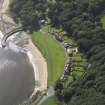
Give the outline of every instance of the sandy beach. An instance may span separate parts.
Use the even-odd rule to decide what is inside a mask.
[[[35,95],[35,94],[39,89],[39,91],[43,91],[47,89],[47,65],[46,61],[38,49],[33,43],[31,39],[29,39],[29,44],[27,46],[28,50],[27,54],[30,60],[30,61],[32,64],[34,68],[35,80],[37,83],[38,84],[34,83],[36,84],[35,89],[31,97],[34,95]]]

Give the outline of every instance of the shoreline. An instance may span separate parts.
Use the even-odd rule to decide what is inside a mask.
[[[28,98],[31,99],[34,95],[35,97],[36,92],[39,91],[45,91],[47,88],[47,75],[48,77],[47,68],[47,63],[45,59],[39,50],[33,43],[31,39],[31,36],[28,41],[28,44],[25,44],[27,50],[28,47],[27,53],[26,51],[27,56],[29,59],[31,64],[32,64],[34,72],[32,73],[34,73],[35,83],[38,82],[38,86],[35,86],[34,90],[30,97]],[[2,6],[1,13],[4,17],[5,15],[5,20],[6,18],[8,22],[8,20],[12,23],[14,23],[13,19],[6,14],[6,10],[7,11],[9,6],[10,0],[4,0],[4,2]],[[25,33],[29,36],[26,32]]]
[[[28,57],[30,62],[32,65],[34,70],[34,74],[35,82],[39,82],[38,83],[35,87],[33,92],[30,97],[31,100],[33,96],[35,96],[38,91],[44,92],[43,91],[47,90],[47,64],[45,59],[39,50],[33,43],[30,37],[29,39],[29,44],[26,45],[28,49],[26,53]],[[40,86],[37,86],[38,85]]]

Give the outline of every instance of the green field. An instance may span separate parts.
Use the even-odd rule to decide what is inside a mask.
[[[65,62],[65,52],[63,47],[62,49],[62,46],[55,40],[54,40],[52,36],[48,34],[48,28],[49,27],[45,26],[44,27],[43,26],[41,30],[43,31],[34,32],[33,36],[32,37],[33,41],[35,44],[40,50],[45,58],[46,58],[48,66],[48,86],[53,85],[54,85],[54,83],[58,80],[62,73],[64,68]]]
[[[53,97],[48,98],[48,100],[47,100],[43,103],[41,104],[44,105],[58,105],[56,103],[56,99],[53,95]]]

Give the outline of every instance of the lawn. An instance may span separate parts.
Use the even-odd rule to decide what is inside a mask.
[[[56,98],[54,96],[49,98],[43,103],[41,104],[43,105],[57,105],[56,102]]]
[[[63,47],[62,49],[62,47],[56,40],[55,41],[51,35],[49,35],[47,31],[48,31],[48,27],[47,26],[43,26],[41,30],[42,31],[34,32],[34,33],[32,37],[33,41],[38,48],[39,48],[43,55],[46,59],[48,66],[48,86],[53,85],[54,85],[54,83],[58,80],[62,73],[64,68],[65,62],[65,52]]]

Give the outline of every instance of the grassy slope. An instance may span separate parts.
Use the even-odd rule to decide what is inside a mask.
[[[61,74],[63,71],[63,70],[65,63],[65,52],[63,48],[62,48],[60,44],[53,39],[51,35],[48,34],[47,30],[47,26],[45,26],[42,28],[42,32],[34,32],[33,37],[32,36],[33,41],[38,47],[42,53],[45,58],[46,58],[48,65],[48,85],[54,85],[54,84],[61,75]],[[43,32],[45,33],[42,33]]]
[[[54,40],[51,35],[50,36],[47,32],[47,27],[43,27],[42,30],[44,32],[45,32],[47,33],[42,34],[41,32],[35,32],[33,36],[33,40],[35,43],[39,48],[43,54],[46,59],[47,59],[48,67],[48,72],[49,74],[48,79],[48,83],[49,85],[53,85],[58,78],[61,74],[64,67],[65,61],[65,56],[64,56],[65,54],[63,49],[59,44],[59,43]],[[74,52],[73,57],[73,62],[74,66],[73,69],[73,73],[76,77],[78,79],[83,75],[85,68],[84,70],[84,65],[86,65],[86,61],[84,61],[84,60],[81,56],[81,54],[75,54]],[[49,99],[45,101],[42,105],[56,105],[56,102],[55,97],[50,97],[52,98],[47,98]],[[69,42],[72,46],[77,46],[75,42],[74,42],[71,37],[71,39],[66,36],[65,37],[65,41]],[[73,82],[73,78],[71,74],[65,84],[65,88],[70,82],[70,81]]]
[[[56,102],[56,98],[54,97],[50,97],[49,99],[45,101],[42,105],[57,105]]]

